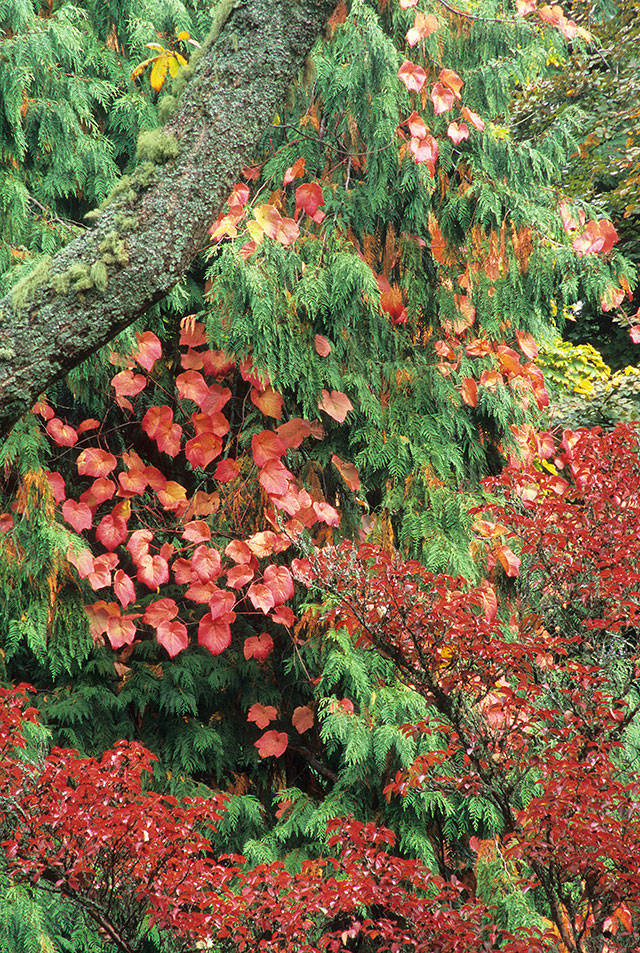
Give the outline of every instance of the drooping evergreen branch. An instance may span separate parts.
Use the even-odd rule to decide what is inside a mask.
[[[95,225],[62,249],[52,260],[44,259],[33,273],[0,302],[0,436],[4,436],[40,393],[160,300],[182,276],[206,240],[207,231],[257,141],[280,106],[287,89],[333,9],[334,0],[241,0],[225,6],[226,20],[221,26],[217,21],[176,112],[164,128],[146,136],[135,172],[121,183]]]

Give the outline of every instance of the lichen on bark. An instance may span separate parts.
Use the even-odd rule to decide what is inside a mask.
[[[332,11],[336,0],[235,0],[216,38],[204,47],[176,111],[160,134],[162,142],[171,144],[170,155],[162,149],[154,162],[147,156],[117,190],[117,195],[102,209],[96,223],[59,252],[40,273],[27,276],[24,296],[14,291],[0,301],[0,350],[16,357],[0,362],[0,436],[4,436],[42,391],[136,319],[175,285],[206,241],[208,229],[264,130],[285,98],[290,83],[303,64]],[[87,274],[76,273],[77,266],[85,266]]]

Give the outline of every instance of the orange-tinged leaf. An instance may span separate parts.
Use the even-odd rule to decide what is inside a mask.
[[[87,418],[78,425],[77,430],[78,435],[93,429],[100,427],[100,421],[94,418]]]
[[[407,120],[409,131],[411,136],[420,140],[426,137],[428,129],[422,117],[415,111],[413,111]]]
[[[496,549],[496,556],[503,567],[506,575],[510,577],[517,577],[519,574],[521,561],[505,544]]]
[[[298,733],[302,734],[309,730],[314,724],[315,718],[313,710],[307,706],[299,706],[294,709],[292,716],[292,723]]]
[[[287,448],[280,436],[273,431],[264,431],[252,437],[252,453],[255,464],[259,467],[264,467],[270,461],[279,461]]]
[[[71,426],[62,422],[58,417],[53,417],[46,425],[47,432],[56,445],[72,447],[77,443],[78,437],[76,430]]]
[[[76,569],[81,579],[87,578],[93,570],[94,564],[94,559],[92,554],[89,550],[85,548],[76,553],[71,545],[68,547],[66,555],[68,560]]]
[[[200,544],[195,550],[191,558],[191,564],[193,569],[201,581],[205,582],[217,579],[221,571],[221,562],[220,555],[217,549]]]
[[[453,106],[455,100],[454,93],[446,86],[441,82],[436,82],[432,88],[430,96],[433,104],[435,114],[438,115],[450,110]]]
[[[121,615],[110,615],[107,622],[106,634],[112,648],[116,650],[126,645],[132,644],[135,639],[136,633],[136,627],[134,621],[135,615]]]
[[[173,457],[179,452],[182,433],[180,425],[173,423],[173,410],[169,406],[151,406],[145,414],[142,421],[142,428],[150,438],[155,440],[160,450]]]
[[[119,568],[114,575],[113,587],[116,597],[124,608],[128,605],[136,601],[135,589],[131,578]]]
[[[249,547],[246,542],[239,540],[232,540],[227,546],[224,551],[227,556],[239,564],[249,564],[252,559],[252,551]]]
[[[307,436],[311,435],[311,426],[308,421],[298,418],[293,418],[288,421],[277,428],[277,434],[285,449],[297,448]]]
[[[222,440],[212,432],[204,432],[188,440],[185,445],[185,455],[190,464],[194,467],[198,467],[204,469],[215,459],[219,456],[222,451]]]
[[[460,391],[463,401],[470,406],[473,407],[477,406],[478,398],[477,382],[472,378],[467,377],[463,379]]]
[[[254,209],[254,218],[261,232],[268,237],[275,240],[282,222],[282,218],[275,206],[268,204],[262,204]],[[249,230],[254,240],[259,241],[251,228],[251,223],[249,223]]]
[[[194,370],[187,370],[176,377],[176,386],[179,394],[182,399],[189,399],[193,401],[200,407],[204,404],[209,394],[209,387],[201,374]]]
[[[152,602],[147,606],[142,618],[143,623],[156,628],[163,622],[168,622],[174,619],[178,614],[178,607],[175,601],[170,598],[162,598]]]
[[[530,333],[526,332],[516,331],[515,334],[520,348],[525,355],[532,360],[536,359],[538,355],[538,348],[534,339]]]
[[[360,489],[360,482],[358,472],[353,463],[344,461],[334,453],[331,458],[332,462],[349,489],[355,492]]]
[[[271,619],[275,622],[279,623],[288,627],[292,626],[296,620],[293,611],[287,605],[282,605],[275,608],[271,615]]]
[[[410,144],[410,150],[414,158],[417,163],[427,163],[433,178],[435,172],[435,164],[438,158],[439,150],[438,144],[434,137],[428,134],[422,139],[412,138]]]
[[[319,409],[324,411],[333,419],[340,423],[343,423],[348,413],[353,410],[353,406],[346,394],[334,390],[330,392],[323,388],[321,397],[318,404]]]
[[[257,532],[247,539],[246,543],[251,553],[257,558],[263,558],[275,552],[278,539],[276,533],[270,530]]]
[[[247,595],[254,607],[260,610],[266,615],[275,605],[275,598],[270,588],[263,583],[256,582],[251,585],[247,591]]]
[[[286,733],[269,730],[256,741],[254,745],[258,750],[260,758],[275,757],[280,757],[286,750],[288,743],[288,737]]]
[[[263,729],[274,720],[277,718],[278,714],[277,710],[274,706],[270,705],[265,706],[258,702],[249,709],[247,716],[247,720],[256,724],[258,728]]]
[[[478,130],[483,131],[485,127],[485,123],[478,114],[472,111],[466,107],[462,107],[461,112],[462,118],[468,122]]]
[[[409,46],[416,46],[419,41],[427,37],[436,31],[440,25],[435,15],[417,12],[415,17],[414,26],[410,28],[406,35],[406,39]]]
[[[460,98],[460,93],[464,82],[460,76],[453,70],[446,68],[440,69],[439,77],[439,81],[453,93],[456,98]]]
[[[398,76],[409,91],[420,92],[426,81],[426,73],[422,67],[406,59],[402,64],[398,72]]]
[[[195,316],[191,315],[182,319],[181,326],[181,332],[179,342],[180,346],[197,347],[207,343],[207,338],[204,325],[200,322],[195,321]]]
[[[209,608],[212,619],[216,621],[223,619],[228,622],[232,621],[230,617],[235,617],[233,610],[236,603],[236,597],[232,591],[215,588],[209,602]]]
[[[293,165],[287,168],[284,175],[283,184],[285,187],[296,178],[302,176],[305,172],[305,157],[300,157]]]
[[[449,124],[447,131],[447,135],[456,145],[470,136],[468,127],[465,123],[461,123],[454,121]]]
[[[186,523],[181,537],[191,542],[198,543],[210,540],[211,536],[211,531],[207,523],[203,520],[196,520]]]
[[[70,524],[78,534],[91,527],[93,519],[91,511],[86,503],[72,500],[66,500],[62,506],[62,511],[65,521]]]
[[[339,526],[340,518],[338,511],[331,505],[323,501],[313,501],[313,509],[319,521],[320,521],[330,526]]]
[[[145,555],[140,558],[138,564],[137,579],[150,589],[156,589],[161,585],[169,581],[169,570],[167,561],[160,555]]]
[[[96,448],[87,448],[80,453],[77,459],[77,467],[79,475],[85,475],[95,477],[106,477],[115,467],[117,462],[115,456],[107,451]]]
[[[259,635],[245,639],[243,649],[243,653],[246,660],[254,658],[259,662],[264,662],[272,652],[274,645],[272,637],[268,633],[264,632]],[[265,725],[258,727],[267,727]]]
[[[111,585],[112,572],[118,563],[118,557],[113,553],[104,553],[94,559],[92,572],[88,574],[87,579],[94,591]]]
[[[250,396],[252,403],[266,416],[272,417],[278,420],[282,419],[283,413],[283,398],[270,386],[266,390],[259,391],[254,388],[251,389]]]
[[[151,531],[143,529],[133,531],[127,543],[126,548],[130,553],[134,562],[138,564],[141,559],[149,554],[149,543],[153,540],[153,535]]]
[[[231,631],[229,623],[223,619],[214,620],[210,613],[206,613],[200,621],[198,631],[198,644],[205,647],[215,656],[219,655],[230,645],[231,639]]]
[[[302,184],[296,188],[296,202],[295,215],[297,216],[300,210],[305,211],[312,219],[316,214],[320,206],[324,206],[324,200],[321,186],[316,182]]]
[[[156,490],[157,499],[166,510],[178,510],[186,501],[186,491],[184,487],[175,481],[167,481],[163,488]]]
[[[230,458],[220,461],[217,465],[214,474],[215,479],[221,483],[229,482],[237,478],[239,471],[239,467],[236,460]]]
[[[134,375],[132,371],[127,369],[116,374],[112,379],[111,384],[118,398],[134,396],[141,392],[145,387],[147,383],[147,378],[140,374]]]
[[[260,469],[259,478],[259,482],[266,492],[270,495],[280,496],[286,493],[290,483],[293,479],[293,474],[287,469],[283,465],[280,460],[270,460]]]
[[[138,347],[133,356],[138,363],[147,371],[151,371],[156,360],[160,358],[162,354],[162,346],[160,341],[156,335],[151,331],[146,331],[137,335]]]
[[[253,568],[247,564],[239,564],[230,568],[226,573],[227,585],[234,589],[242,588],[254,578],[255,572]]]
[[[175,619],[171,621],[163,621],[157,626],[156,633],[157,642],[165,648],[171,658],[172,658],[188,647],[188,635],[186,626],[180,620]]]

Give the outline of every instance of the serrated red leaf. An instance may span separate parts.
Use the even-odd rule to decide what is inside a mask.
[[[292,723],[298,733],[302,734],[309,730],[313,725],[315,721],[315,716],[313,710],[307,706],[299,706],[294,709],[292,716]]]
[[[305,211],[312,219],[316,214],[320,206],[325,205],[321,186],[316,182],[302,184],[296,188],[296,202],[295,215],[297,216],[300,210]]]
[[[66,496],[64,479],[58,472],[48,472],[44,474],[51,489],[55,502],[59,503],[63,502]]]
[[[280,757],[286,750],[288,743],[288,737],[286,733],[269,730],[256,741],[254,745],[258,750],[260,758],[275,757]]]
[[[191,558],[191,566],[201,581],[206,582],[217,579],[221,571],[221,561],[219,552],[215,549],[202,544],[196,548]]]
[[[179,394],[182,399],[189,399],[196,403],[201,409],[209,395],[209,387],[200,373],[192,369],[181,374],[176,377],[176,386]]]
[[[266,728],[269,723],[277,718],[278,714],[277,710],[274,706],[270,705],[265,706],[257,701],[248,711],[247,716],[247,720],[256,724],[258,728],[262,729]]]
[[[222,350],[208,350],[201,353],[203,361],[204,369],[206,374],[216,377],[223,377],[227,375],[235,365],[235,360]]]
[[[112,648],[116,650],[126,645],[132,644],[135,639],[136,633],[136,627],[134,621],[135,616],[131,615],[120,615],[119,610],[117,614],[110,615],[107,622],[106,634]]]
[[[288,627],[292,626],[296,620],[296,618],[292,610],[287,605],[282,605],[275,608],[270,617],[273,621]]]
[[[231,567],[226,574],[227,581],[227,585],[234,589],[240,589],[254,578],[255,572],[253,568],[246,564],[242,564]]]
[[[268,633],[264,632],[259,635],[247,638],[244,643],[243,653],[246,660],[254,658],[259,662],[263,662],[269,657],[273,650],[274,645],[272,637]]]
[[[207,338],[204,326],[201,322],[196,322],[193,314],[183,319],[181,323],[181,330],[179,342],[180,346],[197,347],[207,343]]]
[[[260,470],[258,479],[261,485],[269,495],[280,496],[286,493],[291,481],[293,480],[293,474],[278,460],[269,460]]]
[[[150,438],[155,440],[159,449],[174,458],[180,450],[180,445],[182,434],[182,428],[177,423],[173,424],[173,410],[169,406],[151,406],[145,414],[141,426]]]
[[[288,421],[277,428],[277,435],[284,445],[286,449],[293,449],[298,448],[306,437],[311,435],[311,426],[309,422],[300,418],[293,418]]]
[[[91,485],[91,486],[80,495],[80,501],[86,504],[92,511],[104,502],[112,498],[116,491],[116,487],[113,481],[103,477],[98,477]]]
[[[353,410],[353,406],[346,394],[334,390],[330,392],[323,388],[321,397],[318,404],[319,409],[324,411],[333,419],[340,423],[343,423],[348,413]]]

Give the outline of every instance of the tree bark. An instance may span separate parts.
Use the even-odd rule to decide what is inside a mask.
[[[329,18],[336,0],[219,0],[217,23],[181,99],[177,112],[155,139],[156,153],[138,168],[102,212],[96,224],[67,245],[24,286],[0,300],[0,439],[47,387],[130,324],[172,288],[207,241],[208,230],[262,133],[280,108],[288,88]]]

